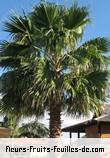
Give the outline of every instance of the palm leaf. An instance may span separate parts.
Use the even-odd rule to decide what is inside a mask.
[[[32,14],[32,18],[34,22],[38,28],[47,29],[45,28],[49,29],[49,28],[51,29],[52,27],[52,29],[58,26],[56,25],[59,25],[60,21],[59,11],[59,7],[57,5],[49,3],[45,3],[45,4],[42,3],[38,6],[34,7],[34,12]]]
[[[86,23],[90,21],[89,17],[89,13],[87,8],[85,7],[81,7],[83,8],[79,7],[77,6],[79,5],[75,4],[69,9],[67,9],[66,14],[65,12],[63,19],[64,17],[64,27],[66,27],[66,28],[71,30],[74,29],[74,30],[85,25]]]

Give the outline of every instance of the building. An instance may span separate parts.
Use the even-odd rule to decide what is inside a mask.
[[[80,134],[83,133],[85,133],[85,138],[110,138],[110,105],[106,105],[105,107],[104,105],[104,109],[100,117],[94,118],[93,120],[93,118],[82,122],[71,126],[66,127],[62,129],[62,132],[69,132],[70,138],[72,138],[72,133],[77,133],[77,137],[80,138]]]
[[[0,138],[9,138],[11,134],[11,130],[9,128],[1,127],[0,128]]]
[[[9,138],[11,134],[11,129],[5,126],[4,123],[5,122],[0,122],[0,138]]]

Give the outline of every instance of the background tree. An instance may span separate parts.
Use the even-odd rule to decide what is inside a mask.
[[[34,7],[34,11],[27,15],[21,16],[15,15],[10,17],[8,22],[5,23],[4,29],[11,34],[11,41],[1,41],[0,58],[0,65],[7,70],[3,76],[1,77],[3,81],[3,100],[4,106],[1,107],[1,111],[9,111],[17,115],[35,115],[38,117],[44,114],[45,111],[48,111],[50,116],[50,137],[59,137],[61,134],[61,112],[64,110],[66,114],[73,116],[87,115],[91,111],[97,113],[101,110],[101,106],[106,97],[106,89],[108,85],[108,62],[109,60],[106,53],[110,50],[110,41],[106,38],[96,38],[80,45],[80,42],[83,36],[84,29],[86,25],[90,21],[88,9],[85,7],[79,7],[76,3],[69,8],[51,3],[42,3]]]
[[[11,137],[14,138],[26,137],[31,138],[41,138],[46,137],[44,138],[48,137],[49,133],[49,131],[44,124],[40,123],[37,121],[36,120],[32,122],[32,121],[28,123],[22,124],[20,126],[20,120],[22,119],[18,119],[15,117],[10,117],[8,122],[8,126],[11,130]]]
[[[49,131],[47,127],[42,123],[38,122],[38,120],[36,120],[26,123],[22,123],[22,119],[24,118],[21,118],[15,115],[13,115],[9,113],[10,114],[6,114],[9,116],[4,116],[3,121],[4,122],[0,122],[0,126],[7,128],[10,128],[11,130],[10,137],[13,138],[27,137],[30,138],[41,138],[45,137],[45,138],[49,136]]]
[[[46,137],[44,138],[48,137],[49,133],[48,127],[47,129],[44,125],[45,124],[39,123],[35,121],[36,122],[32,122],[25,124],[23,124],[19,129],[19,135],[18,133],[17,137],[21,137],[36,138],[41,138]]]

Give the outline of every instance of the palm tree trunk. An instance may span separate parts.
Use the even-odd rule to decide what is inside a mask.
[[[50,138],[59,138],[61,135],[61,105],[59,104],[60,105],[56,104],[55,105],[55,101],[53,105],[52,103],[50,106],[50,122],[49,127],[50,125],[49,129],[50,127]]]

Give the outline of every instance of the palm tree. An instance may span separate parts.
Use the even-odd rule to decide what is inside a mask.
[[[106,89],[108,85],[108,62],[109,60],[106,53],[110,50],[110,43],[108,38],[100,37],[94,39],[80,45],[85,27],[90,21],[88,9],[85,7],[79,7],[76,3],[69,8],[51,3],[40,3],[40,5],[34,7],[34,11],[27,15],[20,16],[16,15],[12,15],[9,19],[9,21],[5,23],[4,30],[11,34],[11,38],[10,42],[6,41],[1,41],[0,58],[1,60],[0,65],[7,70],[1,78],[3,81],[3,99],[2,99],[4,106],[0,107],[2,111],[23,115],[35,115],[38,117],[44,114],[45,110],[49,112],[50,120],[49,124],[50,126],[50,137],[55,138],[61,136],[61,119],[62,111],[72,116],[88,115],[90,111],[97,113],[101,110],[101,106],[106,97]]]
[[[36,120],[35,121],[31,121],[31,122],[20,125],[21,118],[19,118],[14,115],[15,116],[9,115],[7,116],[9,117],[5,116],[4,119],[3,126],[6,127],[10,128],[11,130],[11,135],[9,135],[13,138],[27,137],[30,138],[39,138],[48,137],[49,131],[48,132],[48,128],[45,127],[44,124],[41,123]]]
[[[22,137],[35,138],[39,138],[48,137],[49,132],[48,129],[43,125],[45,124],[39,123],[35,121],[36,122],[32,122],[25,124],[24,124],[19,128],[19,132],[17,136],[18,137]]]
[[[31,121],[31,122],[20,125],[20,122],[21,118],[17,118],[16,116],[12,117],[13,116],[9,116],[8,122],[8,126],[11,130],[11,137],[14,138],[26,137],[31,138],[39,138],[48,137],[49,131],[48,132],[48,128],[45,127],[45,125],[41,123],[36,120],[35,121]]]

